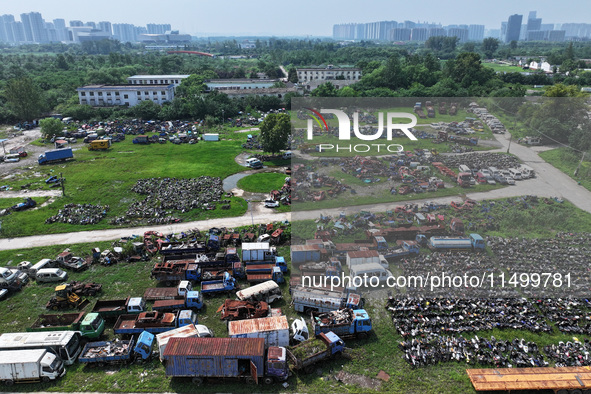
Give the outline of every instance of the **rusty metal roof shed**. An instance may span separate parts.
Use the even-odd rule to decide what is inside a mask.
[[[265,340],[262,338],[170,338],[163,355],[164,357],[175,356],[260,356],[264,354],[265,348]]]

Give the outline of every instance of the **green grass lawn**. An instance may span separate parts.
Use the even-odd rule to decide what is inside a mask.
[[[578,182],[584,187],[589,190],[591,190],[591,160],[591,153],[586,155],[587,160],[583,161],[576,176],[575,177],[574,173],[580,163],[582,154],[571,150],[567,148],[560,148],[546,151],[539,154],[544,160],[560,170],[573,179]]]
[[[524,72],[523,68],[519,66],[513,66],[504,64],[500,64],[487,62],[482,62],[483,66],[491,68],[496,72]],[[524,71],[528,71],[530,70],[526,70]]]
[[[289,176],[284,174],[272,173],[255,173],[239,180],[237,184],[239,188],[249,192],[262,193],[268,193],[273,190],[279,190],[285,182],[285,178]]]
[[[184,144],[180,145],[170,144],[134,145],[129,137],[125,141],[113,144],[112,148],[107,151],[97,152],[88,151],[85,144],[75,144],[74,160],[66,163],[46,166],[36,166],[31,170],[27,170],[4,183],[18,190],[21,185],[32,183],[30,189],[48,189],[43,180],[50,174],[64,173],[66,197],[56,199],[52,204],[31,212],[20,221],[5,220],[2,227],[2,236],[6,237],[112,228],[109,222],[114,217],[123,215],[131,203],[144,197],[131,192],[131,188],[138,179],[156,177],[196,178],[205,175],[223,178],[245,169],[234,161],[234,157],[242,151],[240,142],[236,140],[212,142],[201,142],[194,145]],[[53,215],[67,203],[110,205],[110,210],[106,218],[96,225],[88,226],[73,225],[57,223],[45,225],[45,219]],[[232,198],[231,210],[221,210],[221,204],[213,211],[192,211],[184,213],[171,212],[185,221],[241,215],[246,211],[246,204],[241,198]]]

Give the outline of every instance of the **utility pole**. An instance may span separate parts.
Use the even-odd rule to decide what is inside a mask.
[[[65,197],[65,190],[64,179],[62,174],[60,171],[60,181],[62,192],[62,197]]]
[[[508,146],[507,151],[506,153],[508,154],[509,152],[512,140],[513,133],[516,132],[516,115],[514,115],[514,120],[513,129],[511,133],[510,132],[510,137]]]
[[[584,160],[584,158],[586,154],[586,152],[583,152],[582,158],[581,159],[575,171],[574,172],[574,176],[577,176],[581,165]]]

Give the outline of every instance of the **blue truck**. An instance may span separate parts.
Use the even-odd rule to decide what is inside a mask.
[[[185,294],[184,299],[179,299],[159,300],[155,301],[153,307],[152,305],[152,310],[165,312],[170,311],[177,311],[185,309],[196,309],[201,310],[204,306],[202,294],[198,291],[187,291]]]
[[[114,334],[133,335],[138,334],[144,331],[152,333],[159,333],[164,332],[191,324],[197,324],[197,315],[191,310],[182,310],[177,313],[165,313],[154,311],[143,312],[138,315],[121,315],[113,327]]]
[[[367,312],[363,309],[354,310],[349,308],[345,308],[324,313],[320,312],[311,312],[312,327],[316,336],[326,333],[332,332],[343,338],[351,337],[360,338],[366,338],[372,329],[372,322]]]
[[[418,255],[420,252],[420,248],[418,242],[414,241],[399,241],[400,248],[394,250],[390,249],[382,252],[383,255],[386,260],[391,261],[399,259],[403,257],[408,256],[413,254]]]
[[[73,153],[71,148],[66,148],[62,149],[58,149],[47,151],[40,155],[39,154],[38,162],[40,165],[44,164],[48,164],[52,163],[65,161],[73,158]]]
[[[339,336],[333,332],[319,333],[318,339],[310,339],[295,346],[287,349],[287,355],[293,366],[294,370],[309,373],[313,372],[317,363],[324,361],[341,354],[345,351],[345,344]],[[325,347],[323,350],[318,342],[321,341]]]
[[[486,246],[484,239],[478,234],[473,233],[466,237],[432,237],[428,239],[427,246],[428,248],[435,251],[483,251]]]
[[[166,376],[192,378],[192,382],[197,385],[203,384],[206,379],[234,378],[252,384],[263,382],[267,384],[284,381],[289,377],[289,370],[285,348],[272,346],[265,350],[265,338],[207,338],[175,337],[170,339],[164,351],[163,358],[165,360]]]
[[[272,280],[279,284],[284,283],[285,281],[281,268],[270,264],[263,264],[259,265],[255,265],[247,266],[246,271],[246,278],[249,283],[259,283],[268,281]]]
[[[206,295],[225,292],[231,292],[237,288],[236,280],[227,272],[226,272],[223,279],[219,280],[207,281],[201,281],[201,292],[204,296]]]
[[[144,330],[138,338],[137,343],[134,343],[134,339],[117,341],[103,341],[87,343],[83,349],[79,357],[79,362],[91,366],[95,365],[101,367],[107,364],[113,365],[116,364],[123,364],[131,362],[135,360],[147,360],[150,356],[152,347],[154,340],[154,335]]]

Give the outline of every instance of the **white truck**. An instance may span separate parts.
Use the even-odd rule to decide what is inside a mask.
[[[0,379],[6,386],[10,386],[17,382],[49,382],[65,375],[66,372],[62,360],[54,354],[44,349],[33,349],[31,350],[8,350],[0,352]]]

